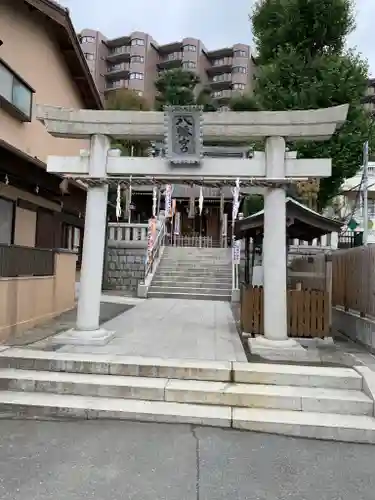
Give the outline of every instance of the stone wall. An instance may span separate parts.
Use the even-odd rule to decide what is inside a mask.
[[[146,248],[147,243],[143,241],[118,241],[108,240],[105,263],[105,271],[103,283],[104,290],[117,290],[122,291],[136,295],[139,282],[143,281],[145,270]]]

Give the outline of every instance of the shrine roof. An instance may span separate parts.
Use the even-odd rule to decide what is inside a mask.
[[[298,239],[305,241],[310,241],[323,235],[340,231],[342,222],[328,218],[311,209],[292,198],[288,197],[286,201],[287,234],[289,238]],[[263,233],[264,225],[264,209],[254,214],[241,220],[236,221],[234,231],[236,239],[241,239],[247,237],[254,237]]]

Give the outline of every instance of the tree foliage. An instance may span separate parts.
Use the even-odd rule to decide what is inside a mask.
[[[120,90],[113,91],[108,94],[105,104],[106,109],[113,110],[118,110],[125,111],[129,110],[138,111],[149,111],[150,109],[148,102],[135,91],[127,89],[118,89]],[[112,147],[120,149],[123,156],[145,156],[150,145],[148,142],[120,140],[117,140],[112,143]]]
[[[368,70],[366,62],[351,50],[345,50],[346,37],[355,27],[352,0],[258,0],[254,8],[251,19],[255,44],[258,52],[254,96],[244,96],[232,104],[232,110],[276,110],[325,108],[342,104],[350,103],[347,122],[336,132],[331,140],[326,142],[300,142],[288,146],[297,151],[300,158],[313,158],[332,157],[332,177],[321,180],[318,198],[319,206],[323,207],[338,191],[344,179],[354,175],[362,163],[363,144],[369,137],[371,121],[369,113],[363,108],[362,101],[367,86]]]
[[[183,68],[177,68],[162,72],[155,82],[155,87],[157,92],[156,97],[156,110],[162,110],[165,105],[178,105],[182,106],[187,105],[192,105],[196,104],[195,91],[196,86],[200,83],[200,79],[194,72],[182,69]]]
[[[165,105],[178,105],[183,106],[194,105],[198,105],[202,106],[204,112],[210,111],[215,112],[218,108],[217,102],[212,97],[212,89],[208,86],[203,86],[198,93],[197,91],[201,85],[200,77],[193,72],[180,68],[168,70],[163,72],[155,82],[155,86],[157,91],[156,98],[156,110],[162,110]]]

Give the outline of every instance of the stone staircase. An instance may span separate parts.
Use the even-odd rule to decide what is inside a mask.
[[[213,248],[173,247],[166,247],[163,256],[155,274],[148,292],[148,297],[161,298],[180,298],[202,300],[231,301],[232,275],[231,249]]]
[[[40,351],[25,349],[8,348],[0,352],[0,418],[57,418],[108,419],[184,423],[204,425],[314,438],[353,442],[375,443],[374,401],[361,390],[365,385],[361,374],[352,368],[321,367],[269,364],[158,359]]]

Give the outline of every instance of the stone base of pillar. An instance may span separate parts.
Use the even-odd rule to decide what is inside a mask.
[[[251,354],[261,357],[266,361],[275,361],[298,362],[311,361],[308,351],[297,341],[291,338],[279,341],[275,340],[269,340],[262,336],[258,336],[248,340],[249,347]]]
[[[105,345],[114,337],[115,333],[114,331],[108,331],[104,329],[100,329],[91,331],[85,331],[73,329],[69,330],[56,335],[50,339],[50,344],[59,344],[93,346],[101,346]]]
[[[240,290],[238,289],[233,289],[231,295],[231,302],[234,303],[239,303],[240,301]]]

